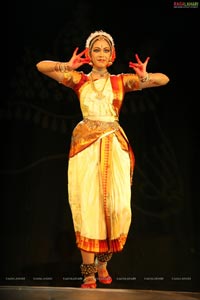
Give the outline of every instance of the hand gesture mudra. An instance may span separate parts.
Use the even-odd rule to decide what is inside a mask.
[[[85,55],[86,50],[84,50],[78,54],[77,53],[79,48],[77,46],[76,49],[75,49],[71,58],[68,63],[68,65],[72,70],[73,68],[73,70],[78,68],[84,64],[88,64],[90,62],[90,58],[83,57],[83,55]]]
[[[130,62],[129,63],[129,67],[133,68],[137,75],[141,78],[145,77],[147,74],[146,68],[149,60],[150,58],[151,57],[147,57],[145,61],[143,63],[140,59],[138,55],[139,54],[135,54],[136,61],[137,61],[136,63]]]

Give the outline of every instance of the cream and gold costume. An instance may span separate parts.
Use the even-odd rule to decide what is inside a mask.
[[[81,249],[90,252],[98,253],[107,252],[118,252],[122,250],[125,244],[128,234],[131,222],[132,215],[131,208],[131,185],[135,161],[133,152],[125,133],[119,124],[119,115],[125,93],[139,89],[139,80],[137,76],[132,74],[109,75],[109,79],[101,78],[92,83],[89,76],[81,72],[73,71],[66,73],[62,84],[71,88],[76,92],[80,102],[83,120],[77,124],[72,133],[71,145],[69,154],[68,177],[68,183],[69,203],[71,208],[77,246]],[[102,90],[102,94],[100,98],[91,84],[95,84],[96,90]],[[77,83],[77,75],[79,79]]]

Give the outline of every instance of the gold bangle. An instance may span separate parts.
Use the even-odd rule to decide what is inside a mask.
[[[145,77],[139,77],[140,81],[143,83],[149,81],[149,74],[147,73]]]
[[[71,71],[70,67],[66,64],[68,63],[60,63],[59,69],[60,67],[60,72],[65,73]]]
[[[59,72],[59,71],[63,73],[64,73],[68,72],[72,70],[67,63],[56,63],[55,67],[55,71]]]
[[[58,63],[60,62],[56,63],[54,69],[56,72],[60,71],[60,68],[59,67],[60,63]]]

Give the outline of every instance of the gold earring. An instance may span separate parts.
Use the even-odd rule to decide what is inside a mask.
[[[110,61],[108,62],[108,66],[110,66],[114,63],[111,61]]]

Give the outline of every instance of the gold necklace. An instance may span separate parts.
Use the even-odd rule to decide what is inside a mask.
[[[94,69],[92,69],[92,73],[97,74],[101,77],[104,77],[107,73],[108,75],[108,71],[107,70],[101,71],[100,70],[98,71]]]
[[[94,83],[93,77],[92,76],[92,72],[90,75],[91,83],[91,85],[93,90],[96,94],[96,98],[100,100],[104,98],[103,93],[105,87],[108,79],[109,77],[109,72],[107,75],[105,79],[105,82],[102,89],[100,90],[97,89]]]

